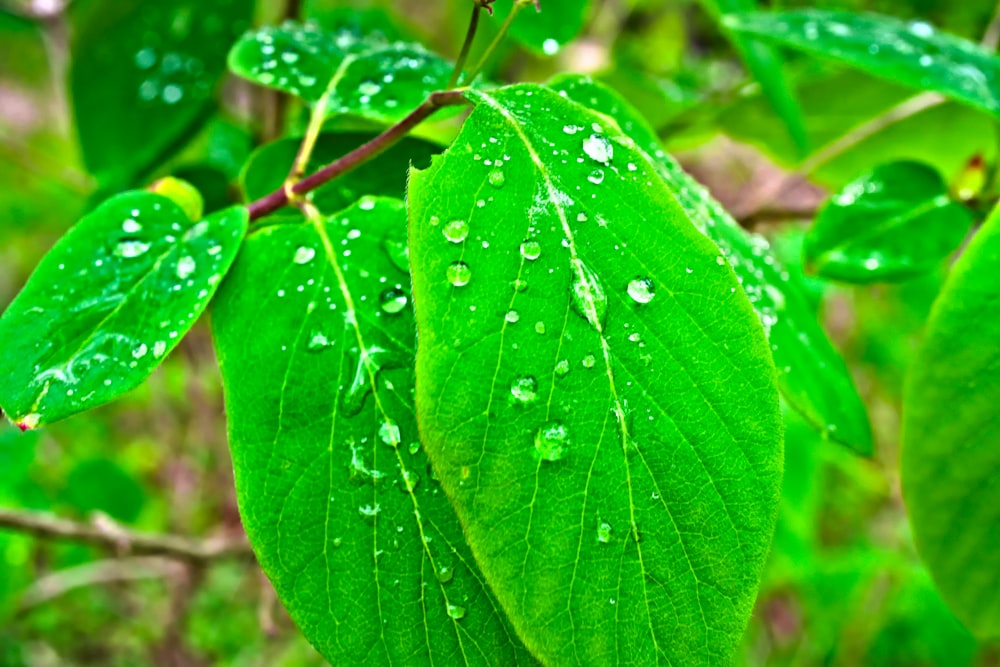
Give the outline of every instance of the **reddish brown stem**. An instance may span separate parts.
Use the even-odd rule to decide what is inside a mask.
[[[370,141],[305,178],[295,183],[290,189],[293,195],[304,195],[332,180],[349,172],[380,154],[401,140],[417,126],[439,109],[448,106],[468,104],[463,90],[452,90],[432,93],[424,102],[398,123]],[[285,188],[281,188],[249,204],[248,209],[251,221],[257,220],[289,204],[289,196]]]

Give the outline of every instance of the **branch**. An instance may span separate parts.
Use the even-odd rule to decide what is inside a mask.
[[[20,595],[19,609],[23,611],[50,601],[76,589],[102,584],[136,581],[146,579],[177,578],[183,575],[184,567],[178,561],[158,556],[143,556],[132,558],[101,560],[57,571],[37,579]]]
[[[414,128],[439,109],[448,106],[468,104],[464,89],[434,92],[425,101],[401,121],[370,141],[309,176],[297,182],[289,188],[283,187],[248,205],[251,221],[259,219],[289,204],[289,191],[294,195],[304,195],[332,180],[349,172],[380,154],[401,140]]]
[[[172,535],[131,531],[103,516],[90,523],[78,522],[31,510],[19,510],[0,508],[0,529],[6,529],[39,537],[83,543],[111,549],[120,555],[129,554],[158,555],[197,563],[229,558],[252,559],[253,553],[245,536],[232,538],[218,537],[201,540]]]

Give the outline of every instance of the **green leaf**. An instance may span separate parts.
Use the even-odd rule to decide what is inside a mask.
[[[406,211],[400,200],[368,198],[315,224],[274,225],[250,235],[213,308],[213,327],[222,371],[238,498],[244,525],[260,563],[301,631],[332,664],[385,664],[510,665],[530,662],[479,573],[455,516],[420,447],[413,410],[415,328],[409,301],[408,273],[393,248],[406,247]]]
[[[1000,275],[1000,215],[996,209],[954,267],[932,311],[925,336],[907,378],[903,407],[901,470],[903,489],[916,544],[942,595],[965,625],[983,639],[1000,637],[1000,598],[993,594],[1000,586],[1000,505],[997,501],[1000,478],[1000,422],[995,418],[1000,397]]]
[[[554,55],[562,48],[577,37],[583,29],[591,6],[591,0],[539,0],[540,12],[529,2],[528,6],[522,9],[510,27],[509,34],[516,41],[539,54]],[[493,5],[496,15],[493,19],[499,22],[507,17],[515,3],[522,0],[504,0]]]
[[[839,62],[891,81],[927,91],[935,91],[1000,117],[1000,60],[991,52],[975,43],[937,30],[925,22],[906,22],[882,15],[808,9],[795,11],[739,14],[726,17],[725,24],[736,31]]]
[[[229,67],[236,74],[251,81],[298,96],[318,108],[321,115],[351,114],[390,125],[400,120],[421,103],[431,92],[445,88],[452,70],[451,64],[416,43],[387,41],[381,33],[360,37],[348,29],[330,33],[312,23],[302,24],[287,22],[280,27],[266,27],[247,33],[233,47],[229,55]]]
[[[27,284],[0,319],[0,404],[6,414],[22,428],[33,428],[106,403],[140,384],[176,345],[205,308],[240,247],[249,220],[245,207],[232,207],[195,223],[171,200],[153,193],[132,191],[109,199],[77,224],[42,260]]]
[[[808,137],[802,112],[794,92],[783,70],[783,60],[780,53],[773,47],[758,39],[727,30],[726,32],[747,68],[760,85],[771,106],[785,124],[788,134],[802,155],[808,150]],[[751,11],[757,8],[757,0],[701,0],[707,10],[717,18],[730,13]]]
[[[640,115],[611,90],[587,77],[569,75],[555,78],[550,85],[574,100],[614,118],[653,163],[659,176],[668,186],[695,226],[715,242],[733,269],[765,329],[778,373],[779,388],[789,404],[829,437],[867,456],[872,452],[872,437],[864,405],[857,393],[845,364],[833,348],[813,312],[806,287],[776,259],[765,240],[742,229],[722,207],[660,147],[657,137]]]
[[[411,161],[420,164],[429,164],[430,156],[440,151],[439,147],[423,140],[406,138],[372,160],[310,193],[313,204],[321,211],[335,211],[346,207],[364,195],[377,195],[401,198],[405,195],[407,172]],[[261,147],[254,152],[243,171],[241,181],[245,199],[251,201],[269,194],[282,186],[298,153],[301,139],[285,139]],[[310,173],[339,158],[373,138],[373,134],[355,133],[323,133],[318,139],[305,172]]]
[[[938,172],[923,164],[912,162],[896,162],[880,166],[855,180],[830,199],[818,216],[805,241],[806,260],[811,269],[820,276],[855,283],[903,280],[932,270],[962,242],[972,221],[971,211],[950,199],[947,186]]]
[[[209,116],[218,79],[224,73],[227,48],[249,23],[253,4],[240,0],[218,0],[209,3],[196,0],[160,0],[156,2],[129,1],[110,3],[87,23],[72,44],[70,86],[79,140],[86,165],[109,189],[132,184],[179,148]]]
[[[420,342],[417,359],[417,409],[423,442],[465,527],[473,552],[522,639],[545,664],[725,664],[730,660],[749,617],[774,524],[781,469],[781,427],[774,373],[760,325],[717,249],[694,229],[646,157],[613,121],[538,85],[519,85],[469,96],[477,104],[454,145],[427,170],[411,172],[409,196],[414,293]]]

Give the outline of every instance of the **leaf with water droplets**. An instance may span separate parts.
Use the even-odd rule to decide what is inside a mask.
[[[445,88],[452,69],[451,64],[416,43],[387,40],[380,32],[361,37],[349,30],[330,32],[312,23],[302,24],[287,22],[279,27],[268,26],[247,33],[233,46],[229,56],[229,67],[235,74],[260,84],[298,96],[315,107],[321,115],[351,114],[388,124],[400,120],[421,103],[431,92]]]
[[[907,22],[887,16],[831,10],[804,9],[795,11],[746,13],[727,16],[724,23],[732,30],[842,63],[896,83],[928,91],[934,91],[1000,117],[1000,60],[988,49],[968,40],[939,31],[929,24],[921,21]]]
[[[26,285],[0,319],[0,406],[11,419],[25,428],[33,428],[103,404],[142,383],[176,345],[203,312],[236,255],[247,229],[248,215],[245,207],[232,207],[199,221],[191,221],[178,205],[161,195],[133,190],[107,200],[73,227],[43,259]]]
[[[213,329],[222,372],[239,507],[254,551],[286,608],[307,638],[333,664],[515,665],[531,663],[477,570],[454,512],[431,473],[426,454],[418,447],[413,407],[415,329],[408,302],[409,280],[384,250],[386,239],[406,243],[406,216],[401,200],[379,198],[366,200],[314,223],[267,226],[249,236],[213,308]]]
[[[715,242],[724,257],[716,257],[719,262],[728,261],[755,309],[768,337],[778,376],[780,389],[787,401],[811,423],[831,438],[867,456],[872,450],[872,437],[865,408],[846,367],[817,321],[803,285],[780,264],[763,238],[745,231],[706,191],[660,148],[658,139],[640,115],[613,91],[587,77],[569,75],[555,78],[549,85],[575,100],[610,116],[634,139],[655,165],[659,176],[669,187],[696,227]],[[629,286],[644,299],[643,283],[634,281]],[[636,281],[642,281],[649,276],[637,276]]]
[[[226,67],[227,48],[249,24],[254,6],[243,0],[159,0],[155,2],[121,2],[88,18],[72,41],[70,85],[76,127],[85,163],[104,185],[118,189],[128,186],[183,146],[185,142],[209,116],[217,84]]]
[[[515,40],[535,52],[549,56],[554,56],[579,35],[583,29],[592,5],[592,0],[542,0],[537,3],[540,11],[529,0],[528,6],[521,10],[515,21],[511,24],[509,34]],[[496,15],[493,19],[499,22],[506,18],[514,4],[525,0],[512,0],[493,4]]]
[[[433,144],[416,138],[406,138],[383,153],[346,174],[318,188],[310,193],[312,203],[321,211],[331,212],[347,207],[365,195],[403,197],[406,185],[406,172],[411,162],[418,165],[429,163],[430,156],[441,150]],[[251,156],[241,173],[240,180],[244,198],[249,202],[265,196],[282,187],[294,162],[302,140],[297,138],[280,140],[258,148]],[[327,132],[319,135],[304,173],[312,173],[355,149],[373,138],[375,134]]]
[[[423,443],[462,520],[481,568],[526,644],[545,664],[725,664],[733,654],[751,610],[774,519],[781,467],[781,429],[773,367],[761,327],[729,267],[717,264],[718,249],[696,231],[644,155],[612,120],[567,100],[541,85],[521,85],[470,96],[477,105],[452,148],[425,170],[411,172],[409,194],[414,298],[419,332],[417,406]],[[441,235],[440,222],[460,217],[468,223],[467,240],[457,246]],[[455,261],[469,266],[470,278],[459,287],[448,276]],[[628,286],[637,275],[648,279],[647,296],[636,300]],[[489,188],[489,173],[499,165],[507,176],[502,189]],[[599,185],[587,179],[598,163],[606,175]]]
[[[855,283],[902,280],[930,271],[958,247],[968,231],[973,218],[969,210],[950,198],[947,186],[938,172],[923,164],[912,162],[896,162],[877,167],[849,184],[831,198],[820,212],[805,239],[806,262],[811,270],[823,277]]]
[[[997,418],[1000,388],[1000,211],[994,211],[954,267],[931,312],[925,337],[912,363],[904,392],[901,461],[902,488],[917,548],[930,571],[941,595],[967,627],[983,639],[1000,637],[1000,598],[994,594],[1000,584],[1000,516],[997,503],[1000,480],[1000,422]]]

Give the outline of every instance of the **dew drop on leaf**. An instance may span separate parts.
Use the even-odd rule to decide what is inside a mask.
[[[520,318],[519,313],[515,310],[509,310],[505,315],[505,321],[512,324],[518,322]]]
[[[454,578],[454,569],[451,565],[438,565],[435,571],[435,577],[442,583],[448,583]]]
[[[511,394],[514,400],[519,403],[529,403],[535,400],[537,396],[538,383],[536,379],[529,375],[522,375],[514,379],[511,384],[510,389]]]
[[[594,184],[601,184],[604,179],[604,171],[601,169],[594,169],[588,176],[588,181]]]
[[[505,176],[502,170],[497,169],[493,169],[488,176],[488,181],[490,185],[496,188],[501,188],[505,183]]]
[[[119,257],[126,258],[134,258],[142,255],[149,250],[152,244],[137,240],[124,240],[117,245],[114,250],[114,254]]]
[[[467,222],[463,220],[453,220],[442,227],[442,232],[446,239],[454,243],[461,243],[467,238],[469,231],[469,226]]]
[[[599,523],[597,531],[597,541],[605,545],[611,541],[612,526],[609,523],[603,521]]]
[[[313,332],[307,345],[307,349],[314,352],[322,350],[330,345],[330,342],[324,333],[318,331]]]
[[[603,323],[607,310],[607,296],[599,277],[581,260],[574,258],[571,262],[574,269],[574,280],[571,287],[572,305],[575,312],[589,322],[596,329]]]
[[[294,256],[293,261],[297,264],[302,265],[311,261],[315,255],[315,249],[305,246],[298,248]]]
[[[647,277],[637,277],[629,282],[627,288],[627,293],[636,303],[643,304],[649,303],[655,297],[655,287],[653,281]]]
[[[520,245],[520,252],[523,257],[531,261],[537,260],[541,253],[541,246],[537,241],[527,240]]]
[[[548,461],[558,461],[565,455],[566,448],[569,443],[569,436],[566,428],[560,421],[552,421],[541,426],[536,433],[534,443],[537,454],[542,459]]]
[[[554,371],[558,377],[565,377],[569,373],[570,369],[569,360],[563,359],[556,363]]]
[[[453,619],[458,620],[462,619],[466,615],[466,611],[465,607],[454,605],[449,604],[447,607],[448,615]]]
[[[446,271],[448,281],[455,287],[459,287],[467,285],[471,278],[471,269],[465,262],[459,261],[455,261],[450,264]]]
[[[395,448],[399,447],[400,441],[400,430],[397,424],[396,424],[390,420],[386,420],[381,425],[378,431],[378,436],[383,443]]]
[[[583,140],[583,150],[592,160],[606,165],[610,163],[613,157],[613,147],[611,143],[605,136],[598,134],[593,134]]]
[[[183,256],[178,262],[176,269],[176,273],[179,279],[184,280],[190,277],[196,270],[197,266],[195,260],[189,256]]]
[[[408,298],[405,292],[399,288],[391,288],[383,291],[380,296],[380,306],[383,312],[390,314],[398,314],[405,308],[408,302]]]

